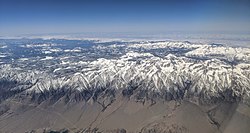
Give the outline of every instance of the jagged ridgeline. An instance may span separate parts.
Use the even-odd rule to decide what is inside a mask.
[[[248,133],[250,120],[250,104],[249,100],[250,94],[250,48],[230,47],[219,44],[196,44],[188,42],[162,41],[115,41],[107,42],[91,40],[41,39],[14,39],[0,40],[0,132],[31,133],[51,133],[55,132],[66,133],[124,133],[128,132],[135,133]]]
[[[31,49],[40,49],[42,54],[36,58],[31,57],[16,59],[21,64],[29,63],[30,66],[18,65],[18,63],[4,63],[0,67],[0,83],[1,91],[0,96],[2,101],[6,99],[17,95],[22,96],[30,96],[30,100],[39,103],[48,99],[55,102],[60,98],[64,97],[65,102],[74,101],[92,101],[99,102],[98,99],[102,98],[112,101],[122,94],[123,97],[132,98],[139,102],[151,101],[153,104],[156,99],[162,99],[166,101],[199,98],[198,102],[212,103],[218,100],[233,101],[240,101],[249,98],[250,92],[250,49],[246,48],[236,48],[215,44],[192,44],[188,42],[181,42],[162,41],[158,42],[141,42],[119,43],[115,42],[106,44],[96,43],[91,46],[83,47],[78,46],[71,49],[57,44],[37,44],[21,45],[22,48]],[[90,50],[92,55],[83,53]],[[104,54],[103,58],[96,56],[100,54]],[[79,58],[79,54],[81,56],[86,58]],[[101,103],[105,109],[105,104]],[[37,67],[31,67],[32,65]]]

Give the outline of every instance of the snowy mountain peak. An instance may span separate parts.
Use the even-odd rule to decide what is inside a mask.
[[[47,68],[53,72],[34,69],[28,70],[22,67],[15,67],[10,64],[1,66],[0,75],[1,82],[15,82],[17,86],[8,89],[22,89],[29,93],[34,91],[38,93],[51,90],[70,89],[81,91],[88,90],[97,90],[102,88],[119,91],[133,88],[139,90],[151,91],[162,95],[166,93],[172,95],[172,97],[183,97],[186,95],[203,95],[208,98],[213,97],[221,97],[226,92],[230,91],[232,96],[242,97],[243,95],[249,97],[250,93],[250,49],[244,48],[236,48],[213,45],[199,44],[192,44],[188,42],[145,42],[123,45],[120,47],[113,47],[103,46],[103,50],[116,52],[116,50],[120,51],[118,56],[111,58],[102,57],[91,60],[79,60],[79,56],[75,53],[66,58],[56,57],[50,58],[50,60],[61,58],[60,62],[69,62],[67,63],[59,63]],[[92,48],[98,55],[101,51],[93,46]],[[75,56],[78,57],[72,60],[67,60]]]

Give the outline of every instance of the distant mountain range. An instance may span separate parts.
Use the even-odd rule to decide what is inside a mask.
[[[170,41],[116,41],[104,42],[96,40],[34,39],[1,39],[0,44],[0,131],[7,132],[25,131],[36,132],[49,132],[55,130],[62,132],[133,132],[191,132],[218,132],[228,133],[232,131],[237,131],[247,132],[249,128],[243,124],[250,124],[250,48],[236,47],[231,47],[221,44],[206,44],[186,42]],[[242,115],[246,116],[240,128],[231,129]],[[200,121],[200,126],[207,127],[203,130],[194,128],[195,123]],[[24,123],[24,127],[18,126],[27,117],[33,117]],[[185,111],[191,115],[184,118]],[[134,125],[129,124],[130,120],[135,122]],[[189,122],[193,117],[195,122]],[[150,107],[154,112],[150,114]],[[13,124],[13,126],[7,125],[3,123]]]

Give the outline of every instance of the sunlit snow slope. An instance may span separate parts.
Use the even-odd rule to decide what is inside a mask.
[[[137,90],[144,91],[149,93],[153,92],[166,98],[175,99],[188,97],[193,95],[208,98],[233,97],[242,98],[250,96],[250,48],[234,48],[219,44],[193,44],[189,42],[158,41],[152,42],[146,42],[132,42],[121,44],[114,42],[110,44],[99,44],[97,43],[89,48],[84,48],[85,52],[90,49],[94,53],[82,56],[78,53],[84,52],[83,48],[79,47],[73,48],[66,51],[56,45],[48,45],[41,45],[43,53],[48,54],[55,53],[59,51],[66,53],[67,52],[74,53],[65,57],[58,54],[47,55],[43,59],[39,58],[35,58],[28,57],[25,61],[36,63],[41,61],[41,67],[34,68],[13,65],[13,63],[2,63],[0,71],[0,82],[5,84],[2,85],[6,90],[27,92],[28,93],[41,93],[52,90],[71,89],[81,92],[86,90],[92,92],[96,90],[105,89],[117,91],[130,91]],[[34,48],[38,44],[29,44],[29,49]],[[101,57],[96,56],[103,53],[107,55]],[[90,60],[87,58],[92,55],[95,57]],[[71,60],[64,60],[73,57],[78,57]],[[79,57],[86,57],[82,59]]]

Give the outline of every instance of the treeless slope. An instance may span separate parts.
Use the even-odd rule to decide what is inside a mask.
[[[169,101],[157,100],[154,102],[149,101],[143,102],[136,102],[136,100],[123,97],[118,97],[106,107],[95,101],[76,101],[72,100],[66,103],[63,97],[57,101],[52,103],[48,99],[39,104],[37,104],[30,102],[21,101],[12,97],[1,104],[0,127],[1,132],[9,132],[22,133],[28,131],[44,132],[45,130],[54,130],[59,131],[66,128],[70,132],[88,131],[91,132],[97,131],[104,132],[140,132],[151,133],[153,132],[158,133],[162,132],[183,133],[233,133],[233,132],[246,133],[250,130],[249,124],[250,124],[250,107],[244,104],[224,102],[220,102],[210,105],[199,105],[185,100],[179,101]]]

